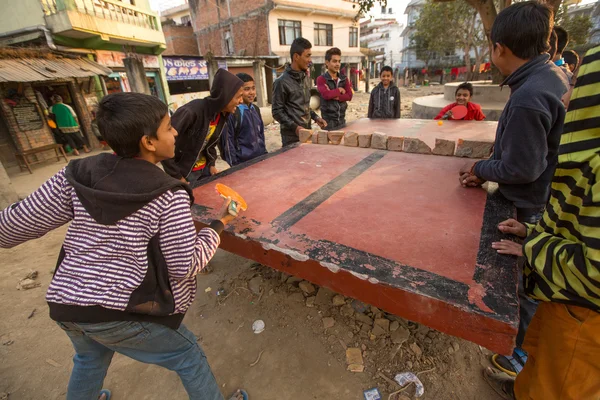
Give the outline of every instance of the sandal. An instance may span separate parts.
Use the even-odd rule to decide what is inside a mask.
[[[483,375],[484,379],[495,392],[501,397],[506,400],[515,400],[514,391],[514,378],[508,376],[503,372],[496,370],[492,368],[488,367],[483,371]]]
[[[234,394],[233,393],[229,399],[230,400],[238,400],[238,396],[242,394],[243,400],[248,400],[248,396],[247,392],[241,389],[238,389]]]
[[[111,391],[107,389],[102,389],[100,392],[99,396],[99,400],[102,395],[105,395],[105,399],[103,400],[110,400],[111,396]]]
[[[516,377],[520,373],[528,359],[528,356],[526,352],[520,348],[515,348],[513,352],[512,356],[506,356],[495,354],[492,356],[491,361],[495,368],[503,372],[512,377]]]

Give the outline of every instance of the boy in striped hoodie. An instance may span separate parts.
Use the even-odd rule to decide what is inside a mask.
[[[111,394],[101,388],[113,355],[117,352],[142,362],[156,364],[177,372],[191,399],[223,399],[204,354],[193,334],[181,323],[196,294],[196,276],[214,255],[220,243],[220,233],[233,218],[224,206],[219,220],[196,233],[190,210],[194,197],[189,186],[163,172],[156,163],[173,157],[177,132],[171,125],[166,104],[151,96],[135,93],[119,93],[105,96],[99,104],[97,123],[102,135],[115,152],[73,161],[24,200],[10,206],[0,213],[0,248],[10,248],[39,237],[65,224],[70,223],[53,278],[46,295],[51,317],[69,336],[75,349],[74,365],[68,387],[67,399],[87,400],[108,399]],[[232,398],[243,399],[239,391]]]
[[[526,293],[540,302],[526,334],[523,346],[529,356],[524,368],[515,380],[488,368],[484,376],[504,399],[600,399],[600,238],[600,122],[599,116],[600,99],[600,45],[589,51],[579,70],[575,87],[571,97],[559,148],[558,164],[552,182],[551,197],[541,220],[536,224],[522,224],[512,219],[499,224],[500,231],[525,238],[522,250],[526,257],[524,280]],[[519,255],[521,249],[510,246],[498,252]]]

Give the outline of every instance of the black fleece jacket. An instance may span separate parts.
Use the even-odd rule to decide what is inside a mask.
[[[492,157],[488,160],[477,162],[473,172],[477,177],[498,183],[500,192],[518,208],[543,208],[549,199],[551,181],[556,167],[558,156],[558,149],[566,112],[561,98],[569,87],[565,74],[550,60],[548,54],[541,54],[528,62],[511,74],[502,84],[510,87],[511,95],[499,119]]]
[[[188,176],[201,153],[207,158],[206,172],[215,164],[217,156],[216,149],[219,146],[221,153],[227,150],[227,146],[222,146],[221,134],[226,126],[228,114],[223,114],[215,131],[208,142],[206,139],[209,131],[209,124],[233,98],[239,89],[243,86],[243,82],[236,76],[225,70],[219,69],[215,75],[209,98],[193,100],[178,109],[171,118],[172,125],[178,132],[174,159],[162,161],[165,172],[177,179]],[[222,154],[222,159],[227,159],[226,155]]]

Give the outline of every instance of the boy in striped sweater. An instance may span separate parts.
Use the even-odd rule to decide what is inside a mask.
[[[66,399],[88,400],[109,399],[110,393],[101,388],[113,355],[117,352],[142,362],[156,364],[177,372],[191,399],[215,400],[223,398],[203,352],[192,333],[181,323],[196,294],[196,276],[214,255],[220,243],[220,233],[233,218],[227,211],[227,201],[220,215],[209,227],[196,232],[190,210],[193,199],[189,186],[163,172],[156,163],[173,157],[177,132],[171,125],[166,104],[151,96],[135,93],[119,93],[103,97],[96,117],[99,131],[116,154],[102,154],[72,162],[24,200],[8,207],[0,213],[0,248],[10,248],[39,237],[65,224],[70,223],[54,275],[46,295],[51,317],[69,336],[75,349],[74,364]],[[231,398],[245,399],[240,391]]]
[[[498,226],[502,232],[525,238],[522,250],[527,260],[524,273],[525,289],[528,295],[540,302],[527,332],[523,346],[530,356],[515,382],[504,374],[488,369],[485,377],[504,399],[600,399],[600,217],[598,213],[600,206],[600,122],[598,111],[600,104],[600,46],[589,51],[579,70],[575,87],[571,97],[560,142],[558,164],[552,182],[551,197],[541,220],[536,224],[522,224],[514,220],[505,221]],[[518,255],[522,249],[511,247],[503,248],[502,253]]]

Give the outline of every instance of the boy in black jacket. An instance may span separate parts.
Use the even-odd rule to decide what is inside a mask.
[[[400,107],[401,103],[400,98],[400,90],[393,82],[393,69],[388,66],[384,66],[381,71],[380,77],[381,81],[373,90],[370,97],[368,113],[368,118],[379,119],[395,119],[400,118]]]
[[[513,4],[497,16],[492,28],[491,35],[493,46],[492,60],[501,73],[507,77],[502,84],[510,86],[511,94],[498,122],[493,154],[490,159],[468,164],[459,173],[461,186],[466,187],[479,186],[486,181],[498,182],[500,193],[514,204],[517,210],[517,219],[523,223],[536,223],[541,217],[550,194],[550,187],[558,157],[558,148],[565,118],[565,108],[560,99],[569,87],[565,74],[552,61],[547,53],[549,40],[553,24],[553,14],[547,5],[532,1]],[[519,273],[520,322],[515,351],[512,357],[494,356],[493,361],[496,367],[513,376],[521,370],[528,356],[521,348],[526,330],[538,305],[524,294],[522,277]]]
[[[219,147],[223,159],[228,159],[228,147],[224,146],[227,136],[220,137],[223,131],[227,132],[227,119],[230,113],[234,113],[237,106],[242,103],[243,83],[238,77],[223,69],[219,69],[215,75],[209,97],[192,101],[179,108],[172,116],[172,126],[180,133],[176,139],[176,148],[174,158],[162,162],[165,172],[178,179],[194,184],[207,177],[214,175],[218,172],[215,166],[217,155],[216,148]]]

